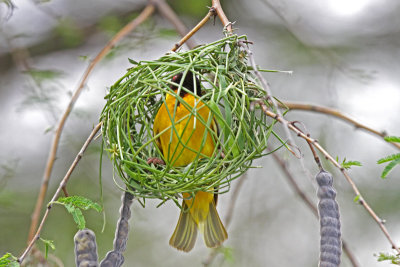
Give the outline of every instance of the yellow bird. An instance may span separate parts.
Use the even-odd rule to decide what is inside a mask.
[[[168,93],[164,103],[157,112],[154,122],[153,129],[155,136],[163,132],[156,140],[158,146],[168,164],[177,167],[187,165],[199,158],[209,158],[211,161],[215,148],[215,142],[212,136],[208,131],[206,125],[209,124],[211,129],[217,132],[217,126],[208,107],[198,98],[201,96],[200,82],[192,72],[188,71],[185,76],[179,96],[188,104],[181,103],[174,95]],[[191,193],[183,193],[182,209],[180,215],[176,228],[170,239],[169,244],[179,250],[189,252],[194,246],[197,235],[197,228],[202,233],[206,246],[212,248],[219,247],[228,236],[226,230],[220,219],[216,209],[217,199],[217,194],[206,192],[198,191],[193,198]],[[181,73],[174,76],[171,81],[179,85],[184,74]],[[157,164],[164,163],[163,160],[152,158],[147,161]],[[171,88],[177,93],[178,86],[172,84]],[[192,93],[187,92],[185,88]]]

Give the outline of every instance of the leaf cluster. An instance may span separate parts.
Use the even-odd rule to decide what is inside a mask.
[[[385,163],[389,162],[389,163],[384,169],[381,175],[381,178],[386,178],[386,177],[392,170],[396,165],[400,164],[400,153],[396,153],[398,154],[393,154],[380,159],[376,162],[379,164]],[[388,136],[384,138],[387,142],[393,142],[400,143],[400,137],[392,136]]]
[[[386,261],[390,261],[391,263],[396,265],[400,265],[400,255],[397,254],[395,255],[387,253],[382,253],[382,252],[377,255],[377,261],[379,262]]]
[[[0,260],[0,267],[18,267],[21,265],[17,262],[17,258],[10,253],[7,253],[1,257]]]
[[[86,198],[81,196],[70,196],[68,197],[61,197],[56,201],[49,203],[52,204],[59,204],[65,207],[67,211],[71,214],[75,222],[80,230],[84,229],[85,227],[86,222],[82,212],[82,210],[94,209],[95,211],[100,212],[102,211],[102,207],[98,204],[89,199]]]

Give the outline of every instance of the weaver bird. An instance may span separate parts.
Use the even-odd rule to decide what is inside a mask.
[[[201,95],[200,81],[192,72],[188,71],[182,83],[179,94],[183,101],[179,101],[172,93],[167,93],[165,101],[159,109],[154,120],[153,129],[155,137],[162,132],[156,139],[156,143],[164,157],[167,164],[176,167],[187,165],[200,158],[207,158],[212,159],[216,144],[210,131],[218,132],[216,123],[209,108],[199,99]],[[214,193],[199,191],[195,195],[188,193],[182,193],[183,198],[182,207],[179,219],[175,229],[170,239],[169,244],[179,250],[189,252],[194,246],[197,235],[198,228],[203,235],[206,246],[212,248],[220,246],[225,239],[226,241],[228,235],[220,219],[216,209],[217,199],[218,195]],[[171,85],[171,89],[178,95],[178,87],[184,74],[180,73],[171,78],[174,85]],[[149,158],[148,163],[163,164],[163,160],[155,158]]]

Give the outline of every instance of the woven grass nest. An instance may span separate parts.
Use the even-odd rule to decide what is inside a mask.
[[[135,196],[146,198],[157,198],[165,201],[172,198],[176,203],[182,192],[212,191],[217,190],[219,194],[229,191],[231,181],[250,168],[253,160],[264,155],[270,133],[275,134],[272,129],[273,123],[258,109],[251,109],[250,104],[265,97],[265,92],[257,83],[247,63],[246,55],[236,43],[240,40],[246,40],[245,36],[232,35],[210,44],[201,46],[186,52],[171,53],[153,61],[131,62],[135,65],[109,89],[109,93],[106,97],[107,102],[101,114],[103,141],[117,173]],[[170,88],[172,76],[182,72],[194,74],[201,82],[202,96],[198,98],[210,109],[213,118],[218,125],[218,133],[212,132],[215,148],[213,156],[208,158],[199,156],[196,160],[187,166],[175,167],[168,164],[162,165],[147,164],[147,160],[152,157],[164,158],[157,146],[153,130],[153,121],[160,107],[165,101],[166,94],[178,95]],[[209,123],[198,118],[197,123],[207,124],[205,128],[210,129]],[[191,115],[196,116],[194,111]]]

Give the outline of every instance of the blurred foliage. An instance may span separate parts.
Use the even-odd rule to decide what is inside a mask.
[[[64,73],[61,71],[50,69],[45,70],[35,69],[32,68],[28,70],[23,72],[24,73],[30,75],[35,82],[39,85],[41,85],[43,82],[61,77]]]
[[[0,267],[16,267],[20,266],[17,261],[17,258],[12,255],[13,254],[7,253],[5,255],[0,258]]]
[[[58,21],[60,22],[58,24],[54,29],[54,32],[57,38],[59,38],[64,45],[68,48],[76,47],[83,43],[84,39],[84,35],[82,29],[78,27],[78,26],[74,20],[70,18],[66,17]]]
[[[7,159],[7,161],[6,162],[1,164],[0,167],[0,192],[4,191],[3,190],[6,186],[8,181],[14,177],[16,172],[17,167],[19,162],[19,159]]]
[[[50,249],[55,250],[55,246],[53,241],[52,240],[48,240],[41,238],[39,239],[44,243],[45,247],[45,256],[46,260],[48,258],[48,254],[49,248],[52,248]]]
[[[5,4],[7,8],[7,12],[5,18],[5,20],[9,20],[11,17],[15,8],[16,8],[15,4],[10,0],[0,0],[0,4]]]
[[[98,28],[111,36],[115,34],[125,25],[130,21],[136,17],[137,17],[138,13],[132,13],[129,17],[114,15],[107,15],[101,18],[98,24]]]
[[[390,261],[392,263],[390,264],[400,265],[400,255],[397,254],[395,255],[387,253],[379,253],[379,255],[374,255],[378,257],[378,262],[386,261]]]
[[[178,0],[174,0],[169,2],[171,6],[175,11],[177,13],[183,15],[189,16],[193,19],[198,19],[204,17],[208,11],[208,9],[211,5],[211,1],[209,0],[188,0],[182,1]],[[223,1],[221,1],[222,3],[221,4],[223,5]]]

